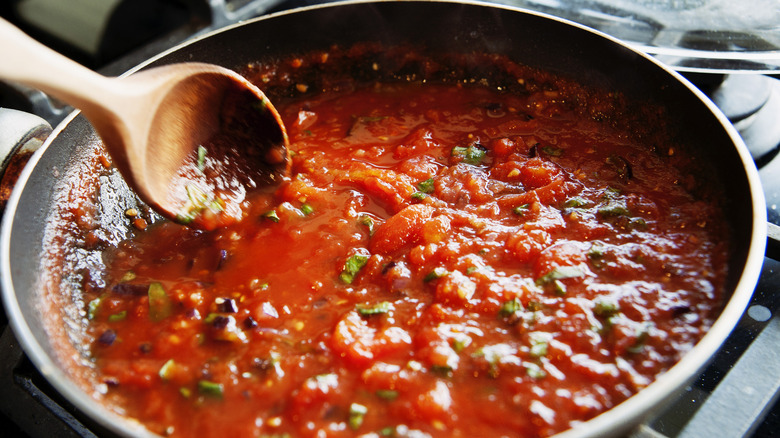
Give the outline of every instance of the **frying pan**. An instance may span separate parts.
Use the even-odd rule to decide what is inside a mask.
[[[214,32],[173,49],[137,68],[183,61],[209,62],[240,70],[247,63],[367,41],[391,46],[408,43],[423,46],[432,52],[479,52],[505,55],[514,61],[579,81],[585,85],[622,92],[630,98],[648,101],[665,107],[672,123],[694,144],[695,159],[709,166],[726,189],[724,215],[732,231],[727,280],[727,302],[708,334],[671,369],[633,397],[597,417],[559,435],[563,437],[598,437],[619,435],[631,429],[699,373],[738,321],[751,297],[762,264],[767,235],[765,205],[756,169],[746,148],[730,123],[701,92],[669,68],[613,39],[583,27],[548,16],[495,5],[461,2],[415,1],[355,2],[313,6],[263,17]],[[154,436],[136,422],[101,404],[101,386],[91,381],[92,374],[79,343],[85,319],[79,291],[74,285],[101,268],[100,246],[66,235],[74,221],[91,229],[103,246],[115,244],[132,233],[122,214],[129,207],[142,207],[116,174],[98,175],[88,164],[97,140],[91,126],[76,112],[57,127],[24,169],[9,201],[3,219],[0,248],[3,297],[11,325],[24,350],[43,375],[67,399],[109,433],[121,435]],[[95,201],[81,210],[69,210],[72,187],[93,184]],[[66,257],[50,257],[60,250]]]

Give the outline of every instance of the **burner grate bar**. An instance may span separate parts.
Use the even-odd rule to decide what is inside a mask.
[[[46,391],[38,387],[31,375],[20,369],[26,360],[22,349],[15,337],[10,326],[6,326],[0,338],[0,356],[3,360],[0,364],[0,411],[24,431],[32,437],[93,438],[98,437],[70,413],[63,401],[56,401],[48,396]]]
[[[681,438],[718,437],[744,437],[752,435],[780,395],[780,363],[777,359],[777,347],[780,343],[780,315],[775,315],[750,346],[733,368],[719,384],[705,402],[703,408],[698,411],[677,437]]]

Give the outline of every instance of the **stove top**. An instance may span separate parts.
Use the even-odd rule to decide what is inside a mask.
[[[780,404],[777,399],[780,380],[780,296],[780,251],[765,259],[758,285],[745,315],[701,375],[664,408],[632,433],[631,438],[654,438],[739,437],[766,438],[780,436]],[[265,13],[315,3],[319,0],[105,0],[118,8],[128,3],[139,2],[156,12],[153,20],[127,15],[121,19],[107,13],[106,22],[125,20],[125,25],[146,23],[136,43],[119,54],[110,43],[75,45],[72,35],[66,42],[55,38],[59,31],[34,20],[26,23],[26,30],[82,63],[108,75],[120,74],[144,60],[189,38],[238,21]],[[686,75],[721,108],[741,134],[756,162],[767,200],[769,222],[780,226],[780,122],[780,76],[767,74],[694,73]],[[38,372],[25,355],[13,334],[4,314],[0,308],[0,432],[7,437],[87,437],[106,436],[106,432],[61,397]],[[0,84],[0,106],[15,107],[38,114],[54,126],[70,112],[69,108],[54,104],[39,93],[25,89],[8,89]],[[34,4],[60,4],[58,0],[13,0],[0,7],[0,15],[18,23],[25,17],[17,11]]]

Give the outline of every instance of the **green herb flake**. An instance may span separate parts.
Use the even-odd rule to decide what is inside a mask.
[[[357,403],[353,403],[350,405],[349,414],[348,425],[352,430],[356,430],[360,428],[368,411],[366,406]]]
[[[102,301],[102,296],[90,301],[87,306],[87,314],[88,320],[93,320],[97,315],[100,305]]]
[[[129,282],[133,280],[137,277],[135,273],[132,271],[127,271],[122,277],[120,280],[121,283]]]
[[[477,143],[473,143],[467,147],[454,147],[452,150],[452,156],[462,157],[464,163],[472,165],[476,165],[481,164],[483,160],[486,156],[486,149],[482,146]]]
[[[540,278],[536,281],[537,285],[543,285],[552,284],[559,280],[582,277],[585,275],[581,268],[574,266],[558,266],[551,271]]]
[[[504,302],[499,310],[499,316],[504,317],[511,317],[524,310],[521,302],[517,297],[512,299]]]
[[[466,336],[463,336],[458,338],[452,339],[450,343],[453,350],[457,353],[461,353],[466,347],[470,345],[472,341],[470,337]]]
[[[342,282],[347,284],[351,284],[354,280],[356,276],[359,272],[367,263],[370,257],[371,256],[360,254],[355,254],[347,259],[343,269],[339,276]]]
[[[453,368],[449,365],[445,365],[433,364],[430,368],[431,372],[444,377],[451,377],[453,372]]]
[[[185,387],[181,387],[179,390],[179,392],[184,398],[188,398],[192,395],[192,391],[189,388]]]
[[[563,205],[566,208],[577,208],[586,206],[588,203],[584,198],[578,197],[574,197],[566,200]]]
[[[642,352],[650,335],[650,331],[654,324],[651,322],[644,322],[636,331],[636,339],[633,345],[627,349],[628,352],[635,354]]]
[[[622,198],[620,190],[612,187],[609,187],[604,190],[601,197],[602,201],[597,210],[598,214],[603,217],[608,218],[626,215],[630,213],[624,198]]]
[[[613,199],[599,206],[597,211],[600,216],[608,218],[613,217],[628,215],[629,211],[627,206],[624,200],[617,200]]]
[[[525,363],[526,371],[527,375],[532,378],[537,380],[546,377],[546,372],[538,365],[534,363]]]
[[[368,228],[369,234],[369,235],[373,235],[375,228],[375,223],[372,217],[366,214],[363,214],[359,216],[358,221],[359,224]]]
[[[356,306],[357,312],[362,316],[369,316],[389,313],[393,308],[392,303],[385,301],[370,305],[362,305],[360,304]]]
[[[110,322],[118,322],[124,320],[127,316],[127,312],[128,311],[124,310],[115,314],[109,315],[108,320]]]
[[[264,99],[259,99],[261,100],[254,101],[251,105],[252,108],[258,111],[263,112],[267,111],[268,100]]]
[[[200,380],[197,385],[198,387],[198,392],[203,395],[213,398],[221,399],[223,396],[223,386],[222,384],[206,380]]]
[[[605,255],[605,248],[601,243],[597,242],[592,244],[587,254],[588,258],[592,260],[599,260]]]
[[[437,267],[426,275],[423,280],[424,282],[428,282],[445,277],[449,273],[445,268],[441,267]]]
[[[384,389],[380,389],[375,392],[376,396],[384,400],[391,401],[395,400],[399,396],[398,392],[394,390]]]
[[[433,193],[435,188],[434,184],[434,180],[433,178],[429,178],[429,179],[422,181],[417,184],[417,188],[419,192],[427,194]]]
[[[197,151],[197,167],[198,171],[202,173],[205,169],[205,163],[206,155],[207,151],[205,147],[201,145],[199,145]]]
[[[191,222],[199,215],[208,209],[216,213],[224,210],[224,201],[216,197],[212,194],[207,194],[195,185],[190,184],[186,186],[187,197],[187,201],[176,216],[176,220],[180,223],[186,224]]]
[[[518,206],[513,209],[513,213],[518,216],[522,217],[529,212],[529,204],[524,204],[519,206]]]
[[[149,316],[153,322],[158,322],[166,318],[172,314],[173,310],[173,303],[161,283],[156,282],[149,284],[148,294]]]

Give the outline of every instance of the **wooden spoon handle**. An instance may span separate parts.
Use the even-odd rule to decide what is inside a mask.
[[[111,80],[75,62],[38,42],[7,21],[0,19],[0,58],[0,78],[21,83],[39,90],[79,108],[105,106],[100,102],[111,98],[112,94]]]

